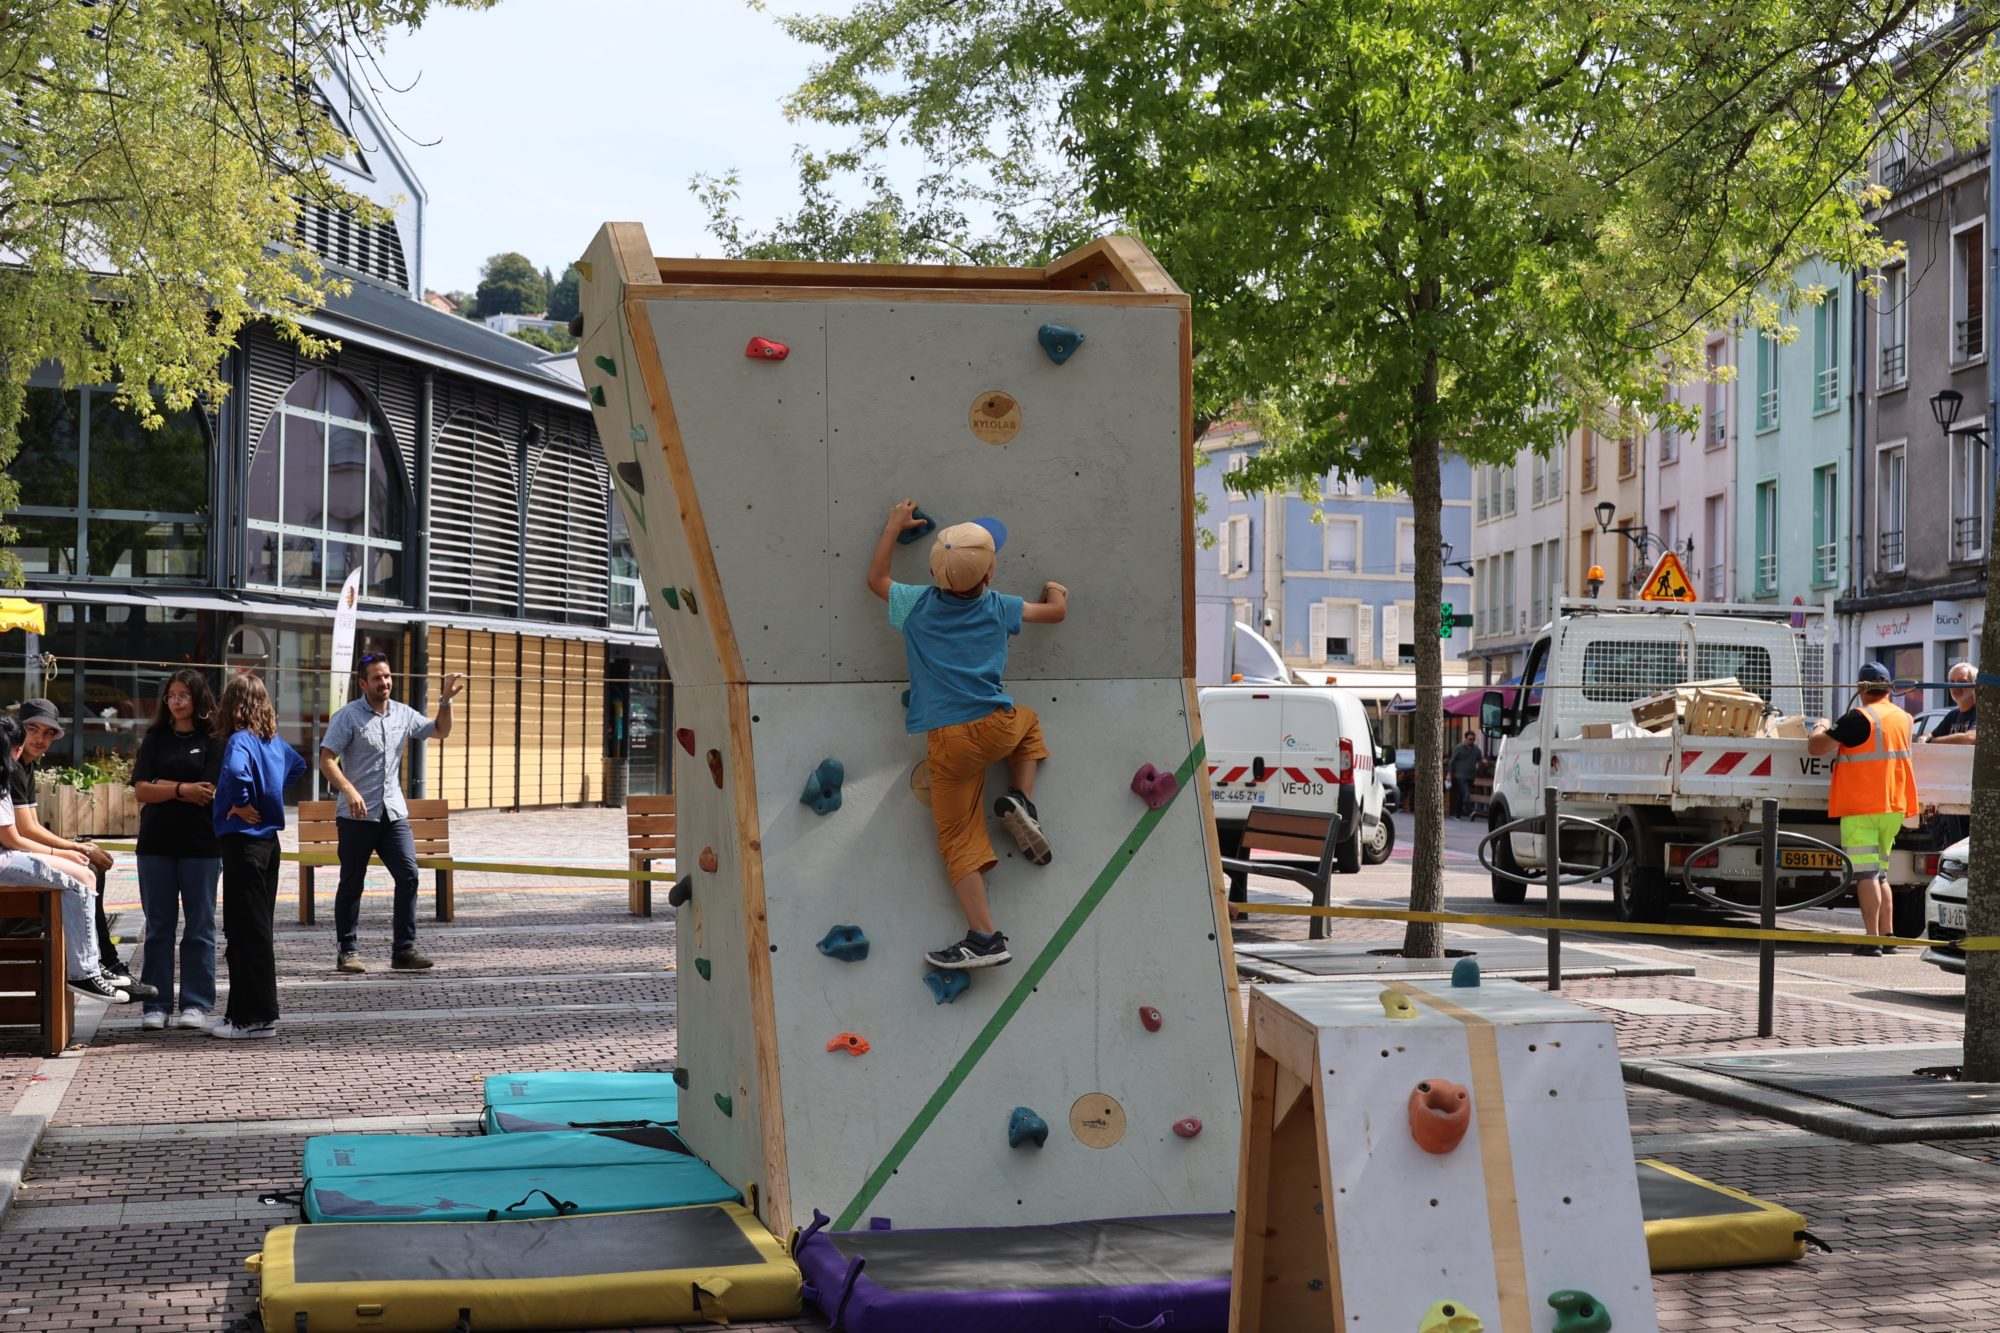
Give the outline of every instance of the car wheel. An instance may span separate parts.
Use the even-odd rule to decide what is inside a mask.
[[[1626,841],[1628,860],[1611,878],[1616,912],[1620,920],[1631,922],[1659,922],[1666,918],[1669,888],[1666,870],[1656,865],[1640,863],[1652,861],[1650,843],[1644,838],[1636,821],[1628,817],[1619,821],[1617,831]]]
[[[1363,862],[1368,865],[1380,865],[1389,860],[1395,843],[1395,829],[1393,821],[1385,810],[1372,835],[1364,840],[1362,851]]]
[[[1526,897],[1527,884],[1504,877],[1501,871],[1520,875],[1521,869],[1512,851],[1510,838],[1501,838],[1494,841],[1491,859],[1494,870],[1491,879],[1491,896],[1496,903],[1511,905],[1523,903]],[[1496,801],[1489,804],[1489,831],[1513,821],[1504,803]]]

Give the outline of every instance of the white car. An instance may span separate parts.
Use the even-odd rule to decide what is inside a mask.
[[[1966,935],[1966,922],[1970,839],[1964,839],[1954,844],[1940,856],[1937,873],[1926,890],[1925,911],[1926,934],[1930,942],[1921,956],[1923,960],[1948,971],[1961,974],[1965,973],[1965,954],[1955,943]]]

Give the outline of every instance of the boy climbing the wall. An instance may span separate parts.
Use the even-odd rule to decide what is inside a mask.
[[[989,589],[1006,529],[990,517],[948,527],[938,532],[929,557],[935,588],[892,582],[891,558],[899,537],[930,522],[917,516],[913,499],[893,505],[872,557],[867,577],[868,589],[888,603],[889,624],[904,634],[911,684],[905,728],[911,734],[926,733],[933,813],[947,873],[969,928],[964,939],[925,956],[934,967],[960,970],[994,967],[1011,961],[1005,936],[995,928],[989,911],[984,874],[998,863],[981,811],[986,770],[995,761],[1008,763],[1010,787],[993,808],[1031,862],[1046,866],[1053,856],[1031,799],[1037,762],[1048,757],[1035,711],[1015,704],[1002,685],[1010,637],[1025,623],[1058,623],[1066,617],[1068,591],[1060,583],[1046,582],[1039,603]]]

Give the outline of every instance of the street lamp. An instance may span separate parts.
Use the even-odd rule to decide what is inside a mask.
[[[1453,545],[1445,540],[1441,545],[1441,563],[1459,568],[1466,577],[1472,577],[1473,569],[1471,562],[1462,560],[1454,561],[1452,557]]]
[[[1651,533],[1645,525],[1611,527],[1611,523],[1616,514],[1616,505],[1610,501],[1601,501],[1593,508],[1601,532],[1621,535],[1636,547],[1643,562],[1655,562],[1673,549],[1667,542]],[[1684,544],[1685,556],[1692,562],[1695,545],[1693,537],[1689,535]],[[1635,588],[1646,577],[1642,572],[1635,575]]]
[[[1962,428],[1954,429],[1954,424],[1963,401],[1963,395],[1956,390],[1946,389],[1934,393],[1929,401],[1933,416],[1940,429],[1948,438],[1956,433],[1970,436],[1977,445],[1983,448],[1987,444],[1985,426],[1981,424],[1971,424]]]

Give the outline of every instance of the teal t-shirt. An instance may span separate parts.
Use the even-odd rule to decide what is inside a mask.
[[[1024,598],[990,591],[972,599],[958,598],[933,587],[892,583],[888,599],[889,624],[904,634],[911,690],[905,728],[911,735],[978,719],[1014,703],[1002,686],[1010,636],[1018,634],[1023,623]]]

